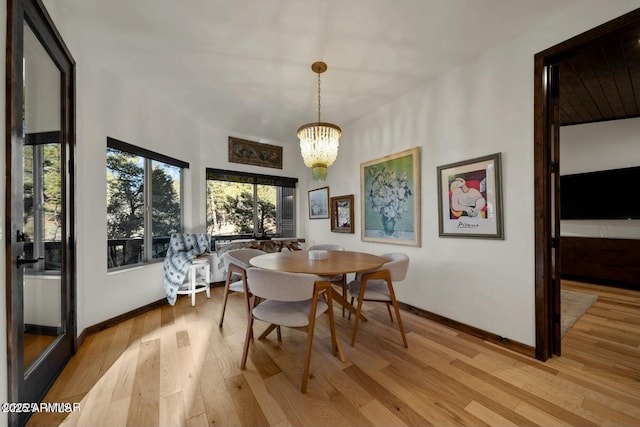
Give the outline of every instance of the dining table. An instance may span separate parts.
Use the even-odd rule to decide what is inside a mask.
[[[310,251],[287,251],[272,253],[256,256],[249,261],[252,266],[266,269],[286,272],[314,274],[319,276],[328,278],[339,275],[375,270],[383,265],[387,260],[379,256],[361,252],[327,250],[325,259],[311,259]],[[337,292],[332,292],[332,299],[340,304],[353,314],[357,314],[354,306],[347,301],[345,297]],[[361,314],[361,320],[367,321],[366,317]]]
[[[284,272],[313,274],[325,278],[326,282],[317,282],[317,286],[327,286],[330,301],[335,301],[357,316],[357,310],[346,298],[331,287],[331,278],[338,275],[375,270],[382,266],[388,260],[378,256],[360,252],[326,250],[328,251],[287,251],[264,254],[251,258],[249,262],[250,266]],[[338,339],[336,343],[337,356],[344,364],[346,360]],[[271,325],[261,334],[260,339],[266,337],[276,326]],[[368,320],[360,312],[360,318],[364,321]],[[316,255],[324,255],[319,259],[315,259]]]

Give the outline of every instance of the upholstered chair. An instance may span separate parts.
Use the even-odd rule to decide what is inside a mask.
[[[353,305],[354,299],[358,300],[352,336],[351,345],[354,346],[356,340],[363,301],[382,302],[386,304],[391,322],[393,322],[393,317],[391,311],[391,306],[393,306],[396,316],[398,325],[405,349],[408,345],[397,302],[394,291],[393,284],[404,280],[406,276],[409,264],[409,257],[403,253],[388,253],[380,256],[388,260],[388,261],[375,271],[366,272],[357,274],[355,280],[349,283],[349,291],[351,295],[351,302]]]
[[[245,248],[233,250],[224,253],[223,258],[226,270],[227,270],[222,309],[219,322],[219,327],[223,326],[224,317],[229,294],[236,292],[244,293],[245,305],[249,311],[249,298],[246,271],[250,266],[250,259],[257,256],[267,253],[258,249]]]
[[[336,336],[331,293],[331,284],[327,280],[315,275],[300,273],[293,273],[262,269],[251,267],[247,271],[250,299],[250,314],[244,346],[241,364],[241,369],[245,369],[249,348],[253,335],[253,326],[255,319],[271,324],[259,338],[265,338],[272,330],[281,326],[307,331],[307,344],[303,372],[301,392],[306,393],[310,367],[310,362],[316,319],[322,314],[326,312],[329,318],[333,355],[337,354],[345,361]],[[318,297],[322,294],[326,294],[326,301]],[[257,304],[258,297],[262,302]],[[280,333],[277,339],[281,339]]]

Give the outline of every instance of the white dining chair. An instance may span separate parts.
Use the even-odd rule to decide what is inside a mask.
[[[345,360],[336,335],[331,294],[331,283],[319,276],[302,273],[292,273],[269,270],[252,267],[247,270],[247,274],[250,296],[250,315],[245,340],[241,364],[241,369],[245,369],[249,348],[253,335],[253,324],[256,319],[271,324],[259,338],[263,338],[276,327],[282,326],[307,331],[307,344],[303,372],[301,392],[306,393],[310,367],[310,362],[316,319],[322,314],[326,312],[329,318],[333,355],[339,355],[341,361]],[[326,294],[326,302],[318,297]],[[258,297],[262,301],[257,304]],[[278,335],[279,341],[282,336]]]
[[[249,262],[253,257],[265,254],[263,250],[248,248],[229,250],[223,256],[223,260],[227,271],[225,285],[223,303],[219,323],[219,328],[223,325],[227,302],[229,294],[236,292],[244,294],[245,303],[248,312],[249,308],[249,295],[246,271],[250,266]]]
[[[351,295],[351,302],[353,305],[354,299],[358,300],[352,336],[351,345],[354,346],[356,340],[363,301],[382,302],[386,304],[391,322],[393,322],[393,318],[390,307],[393,306],[396,316],[399,328],[405,348],[409,348],[405,333],[393,287],[393,283],[399,282],[405,279],[408,270],[409,262],[409,257],[403,253],[388,253],[380,256],[388,261],[375,271],[366,272],[357,274],[355,279],[349,283],[349,291]]]

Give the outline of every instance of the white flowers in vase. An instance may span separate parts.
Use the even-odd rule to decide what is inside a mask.
[[[409,198],[412,194],[412,192],[408,185],[407,173],[403,172],[398,173],[386,167],[372,168],[367,169],[368,174],[371,179],[371,186],[366,196],[368,202],[373,210],[387,218],[395,221],[400,219],[408,210]]]

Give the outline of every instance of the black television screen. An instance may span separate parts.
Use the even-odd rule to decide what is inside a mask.
[[[560,199],[561,219],[640,219],[640,167],[627,168],[601,171],[560,176]]]

